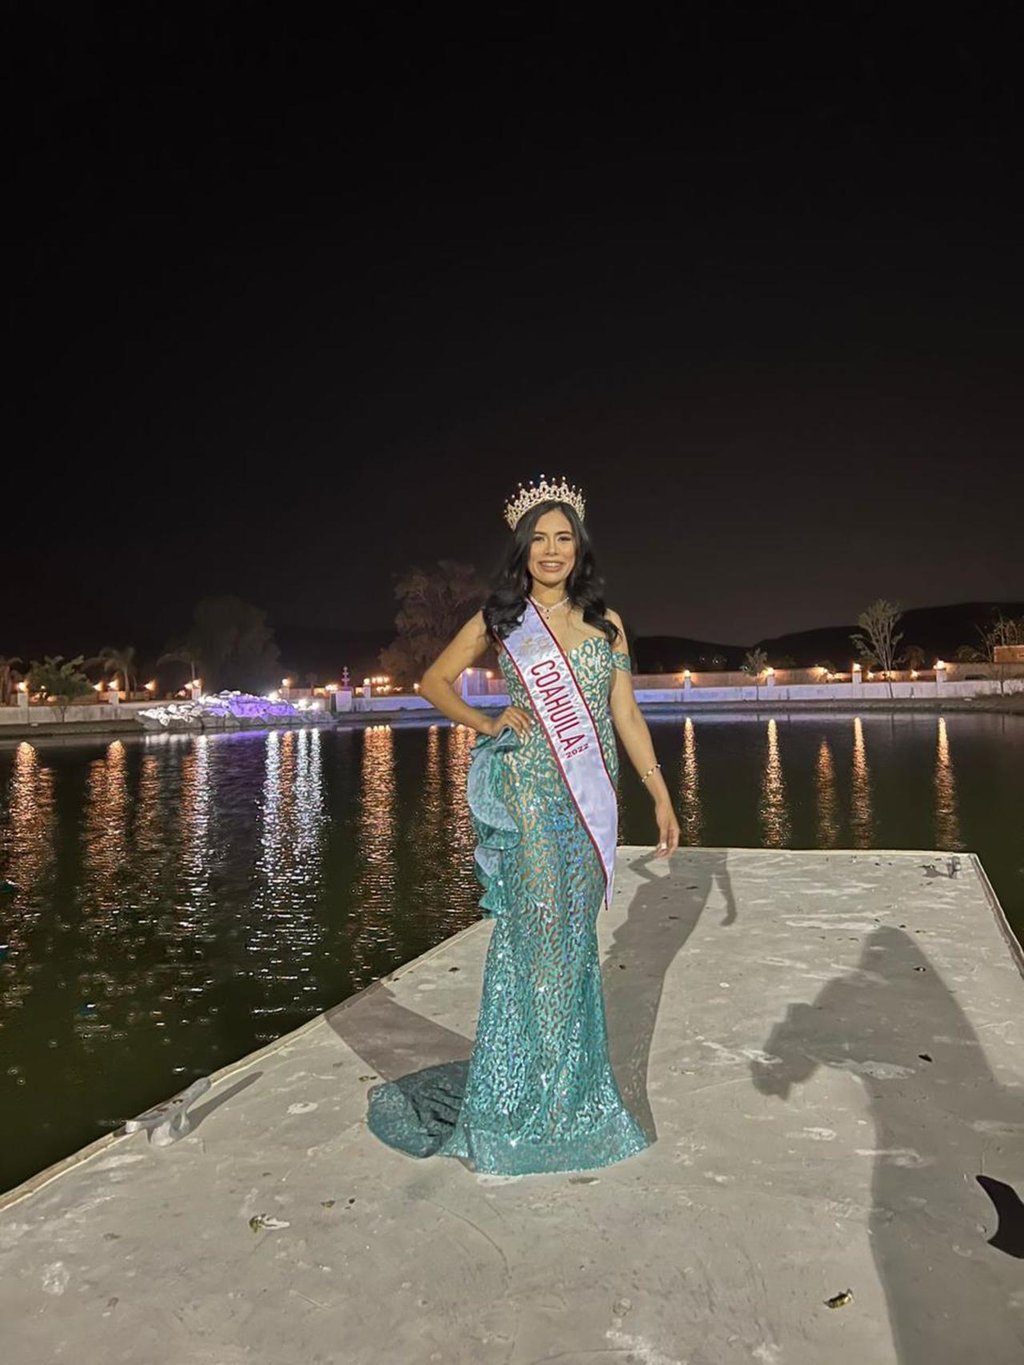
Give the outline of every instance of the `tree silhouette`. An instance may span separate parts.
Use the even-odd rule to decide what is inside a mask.
[[[755,701],[759,700],[759,686],[760,678],[768,665],[768,657],[766,652],[763,648],[757,647],[748,650],[740,666],[740,671],[754,678],[755,684]]]
[[[907,646],[904,650],[900,661],[908,668],[912,670],[919,670],[924,667],[927,659],[926,651],[919,645],[914,644]]]
[[[849,637],[863,660],[875,663],[888,674],[896,669],[898,646],[903,634],[895,629],[902,615],[902,606],[879,598],[858,615],[858,623],[863,633],[855,632]]]
[[[184,663],[188,665],[190,682],[194,683],[198,680],[199,654],[198,646],[189,638],[170,643],[164,653],[160,655],[157,661],[158,667],[168,663]]]
[[[55,704],[60,711],[61,721],[65,719],[67,706],[78,697],[91,694],[92,688],[88,678],[81,670],[85,658],[81,654],[68,661],[59,655],[45,657],[42,662],[33,661],[30,666],[29,676],[31,689],[42,694],[47,702]]]
[[[1024,617],[1019,618],[1005,617],[998,609],[993,620],[987,627],[977,627],[982,641],[982,649],[975,652],[975,657],[993,662],[995,657],[994,651],[997,646],[1024,645]]]
[[[883,599],[878,599],[858,615],[858,623],[863,633],[853,633],[850,637],[862,660],[870,668],[875,664],[883,670],[888,684],[889,694],[893,697],[892,674],[897,665],[899,643],[903,633],[895,628],[902,615],[902,606]]]
[[[474,566],[447,560],[441,560],[426,568],[415,566],[396,577],[394,590],[400,604],[396,619],[397,637],[379,656],[383,671],[396,681],[408,686],[420,676],[469,617],[479,608],[487,589],[480,579]]]
[[[192,627],[185,639],[178,642],[161,656],[161,662],[187,662],[192,670],[192,679],[196,678],[195,668],[198,663],[205,689],[210,692],[228,688],[260,692],[273,685],[280,675],[279,652],[265,611],[231,594],[203,598],[194,609]]]

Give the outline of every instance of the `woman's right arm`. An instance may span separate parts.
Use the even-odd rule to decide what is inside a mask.
[[[468,705],[454,689],[454,685],[464,670],[472,665],[486,653],[489,642],[483,612],[479,611],[462,627],[425,672],[420,680],[419,693],[444,715],[455,722],[464,724],[486,735],[498,734],[498,721],[502,719],[487,715],[478,708]]]

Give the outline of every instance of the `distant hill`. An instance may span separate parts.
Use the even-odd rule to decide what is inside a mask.
[[[858,628],[854,622],[846,625],[829,626],[758,640],[752,645],[723,645],[693,640],[686,637],[656,636],[637,637],[634,648],[639,672],[676,671],[686,667],[696,670],[710,666],[707,661],[716,653],[725,658],[725,668],[738,668],[748,649],[758,647],[766,651],[770,662],[788,656],[799,667],[813,666],[827,659],[838,669],[846,667],[854,655],[850,637]],[[980,643],[978,627],[986,627],[1000,610],[1004,616],[1017,617],[1024,615],[1024,601],[994,603],[967,603],[906,610],[899,626],[903,633],[901,648],[918,644],[928,656],[952,658],[959,646],[967,644],[977,647]]]
[[[747,647],[696,640],[688,637],[658,636],[637,636],[632,643],[638,673],[676,672],[686,668],[697,670],[738,669]]]
[[[762,639],[749,644],[731,644],[667,635],[638,636],[633,643],[639,672],[648,673],[690,669],[738,668],[749,648],[765,648],[770,661],[788,656],[799,666],[811,666],[827,660],[839,669],[848,665],[853,656],[850,635],[858,629],[855,623],[825,627]],[[319,681],[334,680],[346,664],[354,680],[379,670],[379,652],[394,640],[394,627],[371,630],[298,629],[281,626],[274,631],[280,649],[283,673],[293,672],[301,679],[308,672],[316,673]],[[1024,602],[967,603],[906,610],[902,619],[903,646],[918,645],[929,655],[951,658],[961,644],[980,644],[977,626],[987,625],[1000,609],[1005,616],[1024,616]]]
[[[632,643],[639,673],[720,668],[737,670],[749,648],[764,648],[772,664],[787,656],[798,666],[812,666],[828,660],[838,669],[847,668],[852,657],[851,634],[858,628],[852,623],[790,633],[745,644],[724,643],[671,635],[635,636]],[[280,651],[282,676],[291,674],[302,683],[311,672],[321,682],[338,680],[345,665],[354,681],[380,670],[379,654],[395,637],[394,625],[377,629],[305,628],[276,625],[274,633]],[[911,609],[903,614],[901,647],[918,644],[928,656],[952,658],[961,644],[980,645],[977,627],[989,624],[998,610],[1008,617],[1024,617],[1024,601],[999,602],[975,602]],[[148,634],[145,623],[114,625],[83,639],[80,628],[62,620],[57,610],[52,618],[5,644],[27,660],[58,652],[92,654],[103,643],[134,643],[144,676],[155,667],[156,659],[166,646],[165,637]]]
[[[1024,602],[983,603],[975,602],[906,610],[898,627],[903,633],[900,648],[918,644],[927,654],[950,659],[961,645],[980,646],[979,627],[986,627],[1000,610],[1004,616],[1020,617],[1024,612]],[[819,663],[822,657],[830,659],[837,668],[843,667],[852,657],[851,634],[857,631],[856,623],[845,626],[829,627],[766,639],[756,642],[771,657],[776,654],[790,655],[799,667]]]

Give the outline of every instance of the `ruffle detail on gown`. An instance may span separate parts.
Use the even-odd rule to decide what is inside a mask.
[[[373,1087],[369,1094],[368,1127],[385,1144],[414,1157],[435,1155],[466,1160],[476,1172],[502,1175],[591,1170],[642,1152],[651,1141],[626,1106],[610,1064],[596,923],[603,898],[605,872],[568,793],[554,754],[538,726],[522,737],[507,725],[496,735],[479,735],[471,750],[465,790],[475,839],[474,872],[484,892],[477,904],[492,921],[471,1058],[443,1061]],[[613,660],[607,640],[592,635],[569,651],[580,687],[591,707],[613,782],[617,775],[617,755],[608,701]],[[512,704],[528,711],[530,700],[502,651],[500,662]]]
[[[519,828],[503,801],[502,792],[502,754],[519,748],[521,741],[511,726],[505,726],[496,736],[480,735],[473,747],[467,781],[467,801],[477,841],[475,852],[475,870],[484,892],[478,903],[486,914],[499,915],[507,906],[504,878],[500,875],[502,853],[520,844],[521,836]]]

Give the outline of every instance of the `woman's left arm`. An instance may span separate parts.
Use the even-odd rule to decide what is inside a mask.
[[[631,761],[640,777],[647,775],[643,782],[653,798],[659,835],[659,846],[655,857],[667,857],[678,847],[680,830],[668,790],[657,762],[649,729],[636,701],[632,684],[631,672],[615,667],[609,703],[615,728]],[[617,612],[606,610],[606,616],[620,631],[613,648],[615,652],[630,657],[623,624]]]

